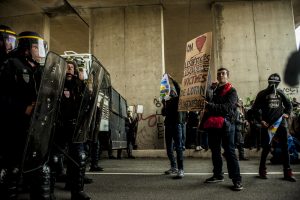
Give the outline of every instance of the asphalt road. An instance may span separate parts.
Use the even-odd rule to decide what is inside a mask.
[[[299,182],[293,183],[283,180],[282,165],[267,165],[269,175],[267,181],[257,177],[258,166],[259,160],[256,158],[249,161],[241,161],[240,164],[243,180],[244,190],[236,192],[230,189],[232,183],[227,174],[226,162],[224,162],[225,181],[220,183],[214,183],[208,184],[204,183],[205,179],[211,177],[212,165],[210,159],[186,158],[184,162],[185,172],[185,177],[182,179],[176,179],[171,175],[164,175],[163,172],[169,168],[169,163],[167,158],[149,158],[125,159],[117,160],[104,159],[100,161],[100,165],[104,168],[104,172],[94,173],[87,172],[87,176],[93,179],[94,183],[85,185],[86,192],[91,196],[93,200],[118,200],[116,199],[141,200],[147,199],[156,200],[179,200],[186,199],[190,200],[195,199],[224,200],[228,199],[233,200],[277,200],[300,200],[300,164],[291,165]],[[70,192],[63,190],[64,184],[59,182],[56,186],[55,193],[57,200],[65,200],[70,199]],[[26,199],[26,195],[23,194],[21,199]]]

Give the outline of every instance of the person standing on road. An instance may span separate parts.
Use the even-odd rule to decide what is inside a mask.
[[[34,155],[26,157],[24,155],[24,150],[29,149],[31,146],[25,147],[29,142],[28,137],[31,121],[39,92],[39,88],[43,71],[40,65],[41,60],[46,57],[46,50],[43,39],[38,33],[30,31],[23,31],[18,36],[18,44],[17,48],[10,52],[9,57],[0,67],[0,108],[1,130],[2,135],[1,142],[1,147],[4,151],[3,154],[6,173],[3,179],[3,193],[0,194],[1,199],[17,199],[19,183],[21,179],[28,183],[30,190],[30,199],[33,200],[49,199],[54,196],[50,192],[49,178],[50,174],[48,163],[43,164],[43,166],[25,173],[23,171],[26,160],[33,159]],[[37,140],[36,145],[41,144]]]
[[[262,141],[262,150],[260,163],[259,168],[259,176],[264,179],[267,179],[266,162],[267,157],[271,149],[271,142],[272,138],[271,129],[274,129],[274,124],[277,123],[279,124],[278,128],[275,132],[277,136],[282,143],[281,150],[282,148],[283,162],[284,179],[293,182],[297,181],[294,176],[290,167],[290,158],[289,156],[287,139],[288,135],[288,129],[287,120],[291,113],[292,109],[292,105],[289,99],[282,90],[278,89],[277,88],[281,80],[280,76],[276,73],[270,75],[268,79],[268,87],[258,93],[254,103],[252,107],[255,112],[258,113],[261,111],[260,117],[257,117],[261,123],[262,127],[261,133]]]
[[[212,99],[208,102],[207,101],[205,106],[206,112],[206,117],[204,123],[204,127],[208,132],[208,142],[212,153],[213,173],[213,177],[206,179],[205,183],[215,183],[224,181],[224,176],[222,170],[223,163],[222,159],[221,150],[221,144],[224,149],[224,156],[227,162],[229,177],[232,181],[234,185],[232,189],[238,191],[243,189],[242,180],[240,173],[239,163],[237,157],[235,153],[235,122],[237,109],[236,104],[238,100],[237,93],[235,89],[228,81],[229,75],[229,70],[223,67],[217,70],[217,77],[218,83],[213,89]]]
[[[16,33],[12,31],[13,30],[9,27],[4,25],[0,25],[0,67],[4,61],[7,60],[8,56],[8,53],[14,49],[16,45]],[[2,188],[2,180],[4,173],[2,173],[2,170],[6,170],[4,168],[3,154],[5,150],[6,149],[3,149],[5,145],[1,143],[3,143],[7,142],[2,139],[0,143],[0,188]],[[5,120],[8,117],[4,115],[0,115],[0,126],[3,130],[3,128],[5,124],[2,124]],[[0,99],[0,103],[2,100],[3,99]]]
[[[85,86],[83,81],[78,78],[77,64],[75,60],[67,60],[67,64],[66,79],[64,85],[64,89],[60,103],[59,120],[60,123],[55,134],[54,141],[56,145],[56,149],[52,150],[53,157],[58,152],[67,147],[68,151],[68,156],[73,159],[68,159],[67,168],[67,177],[65,189],[71,189],[71,200],[89,200],[91,199],[88,195],[84,190],[84,182],[86,167],[86,160],[87,156],[84,147],[85,143],[81,141],[73,141],[77,121],[84,96]],[[51,190],[53,190],[55,182],[55,179],[51,179]],[[52,167],[54,167],[56,163],[52,163]],[[56,175],[52,174],[54,176]]]
[[[177,173],[177,178],[184,178],[183,157],[183,139],[182,141],[183,133],[183,129],[184,125],[183,123],[184,113],[178,111],[178,106],[180,93],[180,89],[179,84],[168,75],[171,88],[171,94],[168,100],[164,99],[162,100],[163,106],[162,111],[162,115],[165,116],[164,125],[165,123],[165,137],[168,159],[169,157],[171,168],[164,173],[168,175]],[[175,145],[175,149],[177,157],[177,169],[176,164],[175,158],[173,152],[173,144]]]
[[[127,152],[128,158],[134,159],[135,157],[132,155],[133,147],[135,143],[135,137],[134,137],[137,124],[137,118],[135,118],[133,117],[133,113],[131,111],[127,111],[127,118],[125,120],[125,126],[127,142]]]
[[[236,122],[235,132],[236,146],[238,150],[239,158],[239,160],[247,160],[249,159],[245,157],[244,143],[244,139],[245,129],[247,121],[245,119],[245,114],[243,105],[243,101],[240,99],[237,104],[237,109]]]
[[[9,52],[11,52],[14,48],[15,50],[16,44],[16,33],[9,27],[4,25],[0,25],[0,64],[2,64],[8,57]]]

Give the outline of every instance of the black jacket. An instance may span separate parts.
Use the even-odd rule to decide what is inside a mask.
[[[65,81],[64,88],[60,105],[60,115],[62,122],[67,123],[72,120],[77,120],[79,112],[80,107],[82,102],[82,99],[84,91],[84,87],[82,87],[82,82],[76,77],[73,78],[73,79]]]
[[[178,107],[180,92],[180,88],[177,82],[173,80],[172,80],[177,92],[178,96],[176,97],[174,97],[169,100],[163,102],[162,115],[165,116],[164,124],[167,125],[173,125],[186,122],[186,112],[180,112],[178,111]]]
[[[229,91],[224,95],[221,95],[225,87],[225,85],[218,87],[213,91],[213,95],[212,98],[206,106],[206,110],[207,108],[208,112],[206,115],[207,117],[212,116],[221,116],[232,122],[234,122],[236,118],[237,110],[236,112],[237,107],[236,102],[237,104],[238,98],[237,93],[235,88],[231,87]]]
[[[10,116],[14,117],[17,122],[17,116],[21,117],[24,115],[26,108],[34,102],[36,102],[41,79],[42,70],[36,62],[36,67],[33,68],[24,58],[20,57],[11,57],[2,64],[0,68],[0,107],[1,115],[9,114]]]
[[[275,93],[274,88],[270,87],[267,88],[259,92],[252,107],[252,108],[257,114],[260,110],[261,112],[261,118],[257,120],[262,120],[267,122],[267,123],[271,125],[272,124],[281,117],[284,113],[290,115],[290,114],[292,110],[292,106],[290,100],[286,96],[282,90],[278,89],[276,89],[276,96]]]

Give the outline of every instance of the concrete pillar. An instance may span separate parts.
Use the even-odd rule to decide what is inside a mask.
[[[212,15],[209,0],[182,0],[175,3],[172,1],[165,1],[164,6],[164,16],[165,54],[165,58],[166,72],[170,73],[174,78],[176,80],[181,83],[183,75],[183,69],[185,59],[186,43],[192,39],[204,33],[212,31]]]
[[[51,34],[50,42],[51,46],[51,50],[59,54],[63,54],[64,51],[74,51],[78,53],[89,53],[89,28],[78,16],[74,15],[62,15],[60,16],[52,17],[50,22]]]
[[[18,34],[21,32],[26,31],[33,31],[39,33],[44,39],[46,41],[49,43],[50,39],[50,21],[48,16],[44,14],[32,14],[30,15],[26,15],[11,17],[4,18],[0,18],[0,24],[2,24],[6,25],[10,27]]]
[[[213,5],[215,54],[216,69],[222,66],[227,67],[231,71],[230,80],[237,89],[239,96],[245,100],[248,98],[253,100],[256,96],[257,92],[267,86],[267,78],[272,73],[278,73],[282,76],[286,61],[288,56],[296,47],[292,8],[289,1],[260,1],[256,2],[252,1],[242,1],[238,2],[218,2]],[[282,82],[281,88],[285,89],[286,87]],[[292,95],[300,95],[296,93]]]
[[[144,112],[140,117],[137,139],[137,144],[139,149],[150,149],[163,148],[163,134],[158,138],[158,130],[157,126],[162,123],[162,117],[155,113],[160,113],[161,105],[158,100],[159,95],[160,81],[162,76],[164,63],[163,64],[162,47],[163,34],[162,25],[162,8],[159,6],[129,6],[131,7],[108,8],[100,8],[91,10],[91,39],[90,41],[91,51],[100,61],[110,73],[113,87],[123,96],[127,99],[128,105],[135,105],[139,104],[144,106]]]

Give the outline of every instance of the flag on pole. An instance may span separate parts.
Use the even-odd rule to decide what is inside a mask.
[[[282,116],[276,121],[275,121],[273,125],[268,128],[268,132],[270,140],[269,143],[270,144],[273,138],[273,137],[275,134],[282,121],[283,117]]]
[[[164,74],[162,79],[160,83],[160,98],[165,100],[169,100],[170,98],[178,96],[178,94],[175,87],[171,77],[167,74]]]

